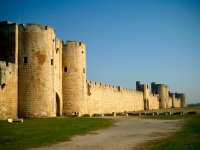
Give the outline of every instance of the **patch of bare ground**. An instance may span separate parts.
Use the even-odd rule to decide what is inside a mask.
[[[151,147],[150,149],[149,144],[153,144],[152,143],[155,145],[156,143],[160,143],[161,140],[167,138],[174,133],[176,132],[160,133],[162,132],[155,132],[151,134],[148,136],[153,138],[152,139],[145,141],[147,142],[141,143],[140,143],[134,147],[132,148],[135,150],[151,150]]]
[[[94,132],[98,134],[89,134],[82,136],[76,136],[70,139],[72,140],[55,144],[50,146],[38,148],[34,150],[55,150],[53,149],[62,150],[80,150],[84,149],[89,150],[127,150],[138,149],[139,144],[148,142],[148,141],[157,139],[164,138],[170,134],[179,130],[183,121],[179,120],[159,120],[145,119],[133,117],[113,117],[114,120],[116,120],[115,126],[105,129],[97,131]]]

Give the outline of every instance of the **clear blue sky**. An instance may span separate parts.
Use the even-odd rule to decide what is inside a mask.
[[[19,22],[19,10],[20,12],[20,23],[36,23],[49,25],[55,28],[59,38],[63,40],[78,40],[87,43],[87,79],[102,82],[113,85],[119,85],[123,87],[135,89],[135,81],[139,80],[143,83],[150,83],[154,81],[158,83],[167,83],[172,92],[186,92],[188,99],[188,103],[195,103],[200,102],[200,0],[54,0],[26,0],[1,0],[0,9],[0,21],[7,20],[15,22]]]

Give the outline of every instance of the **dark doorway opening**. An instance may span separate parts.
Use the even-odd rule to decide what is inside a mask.
[[[162,109],[161,99],[159,99],[159,109]]]
[[[149,100],[148,99],[144,99],[144,110],[149,110]]]
[[[149,100],[147,98],[147,110],[149,110]]]
[[[61,116],[60,105],[60,99],[58,94],[56,92],[56,116]]]

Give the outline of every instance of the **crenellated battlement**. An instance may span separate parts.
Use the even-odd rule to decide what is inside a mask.
[[[86,49],[86,47],[85,43],[78,41],[68,40],[68,42],[67,40],[65,44],[63,41],[63,47],[70,47],[74,49],[80,48],[85,49]]]
[[[130,92],[137,93],[141,94],[142,92],[141,91],[131,90],[133,89],[124,88],[120,86],[116,86],[110,85],[103,83],[94,81],[86,80],[87,84],[91,87],[99,88],[104,89],[113,90],[117,92]]]
[[[0,61],[0,67],[5,67],[9,66],[9,63],[7,63],[4,61]]]
[[[20,29],[23,29],[24,31],[31,30],[35,30],[33,31],[40,30],[53,30],[55,33],[56,31],[53,27],[39,24],[27,23],[29,24],[20,24],[18,25]]]
[[[154,97],[152,96],[158,97],[160,95],[158,94],[154,94],[150,93],[149,96],[151,96]]]
[[[14,23],[10,21],[2,21],[4,22],[0,22],[0,26],[13,26],[14,24],[14,26],[18,24],[16,23]]]
[[[0,67],[3,68],[8,69],[6,70],[14,71],[16,66],[18,66],[14,63],[7,62],[3,61],[0,61]]]

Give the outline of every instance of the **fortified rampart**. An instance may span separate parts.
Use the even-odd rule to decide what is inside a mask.
[[[149,90],[149,86],[146,84],[140,84],[140,81],[136,81],[136,89],[137,91],[141,91],[143,93],[144,109],[144,110],[155,109],[159,109],[159,105],[158,96],[160,95],[154,94],[156,93],[152,94],[151,94]]]
[[[63,114],[66,115],[70,115],[75,113],[84,114],[85,112],[86,92],[86,51],[85,44],[81,42],[72,41],[68,41],[67,43],[63,45]]]
[[[4,22],[0,22],[0,119],[13,118],[17,117],[18,115],[18,28],[17,24],[8,21]]]
[[[87,105],[87,112],[90,114],[100,113],[98,114],[106,113],[119,112],[132,111],[143,110],[144,106],[143,99],[143,93],[139,91],[136,91],[128,89],[123,88],[119,86],[112,86],[101,83],[91,81],[87,81],[87,102],[86,107]]]
[[[18,80],[17,76],[18,76],[17,66],[16,65],[12,63],[8,63],[0,61],[0,119],[13,118],[17,117],[18,107]]]
[[[158,94],[159,104],[159,108],[162,109],[168,108],[169,103],[168,100],[169,102],[168,97],[168,86],[164,84],[157,84],[154,82],[152,82],[151,85],[151,89],[153,94]]]
[[[54,67],[53,60],[55,52],[55,36],[54,29],[50,28],[50,27],[33,24],[27,24],[26,26],[22,25],[19,25],[19,116],[30,117],[43,117],[48,116],[52,117],[55,116],[55,107],[51,107],[55,105],[54,77],[55,73],[54,72]]]
[[[91,81],[86,81],[86,46],[84,43],[77,41],[68,41],[65,43],[56,37],[55,31],[52,27],[35,24],[20,25],[6,21],[4,22],[0,22],[0,119],[23,117],[52,117],[66,115],[101,114],[117,112],[123,112],[154,109],[177,107],[184,107],[186,98],[185,93],[170,93],[167,85],[163,84],[158,84],[152,83],[151,90],[147,84],[140,84],[140,81],[136,82],[136,90],[125,89],[119,86],[113,86]]]

